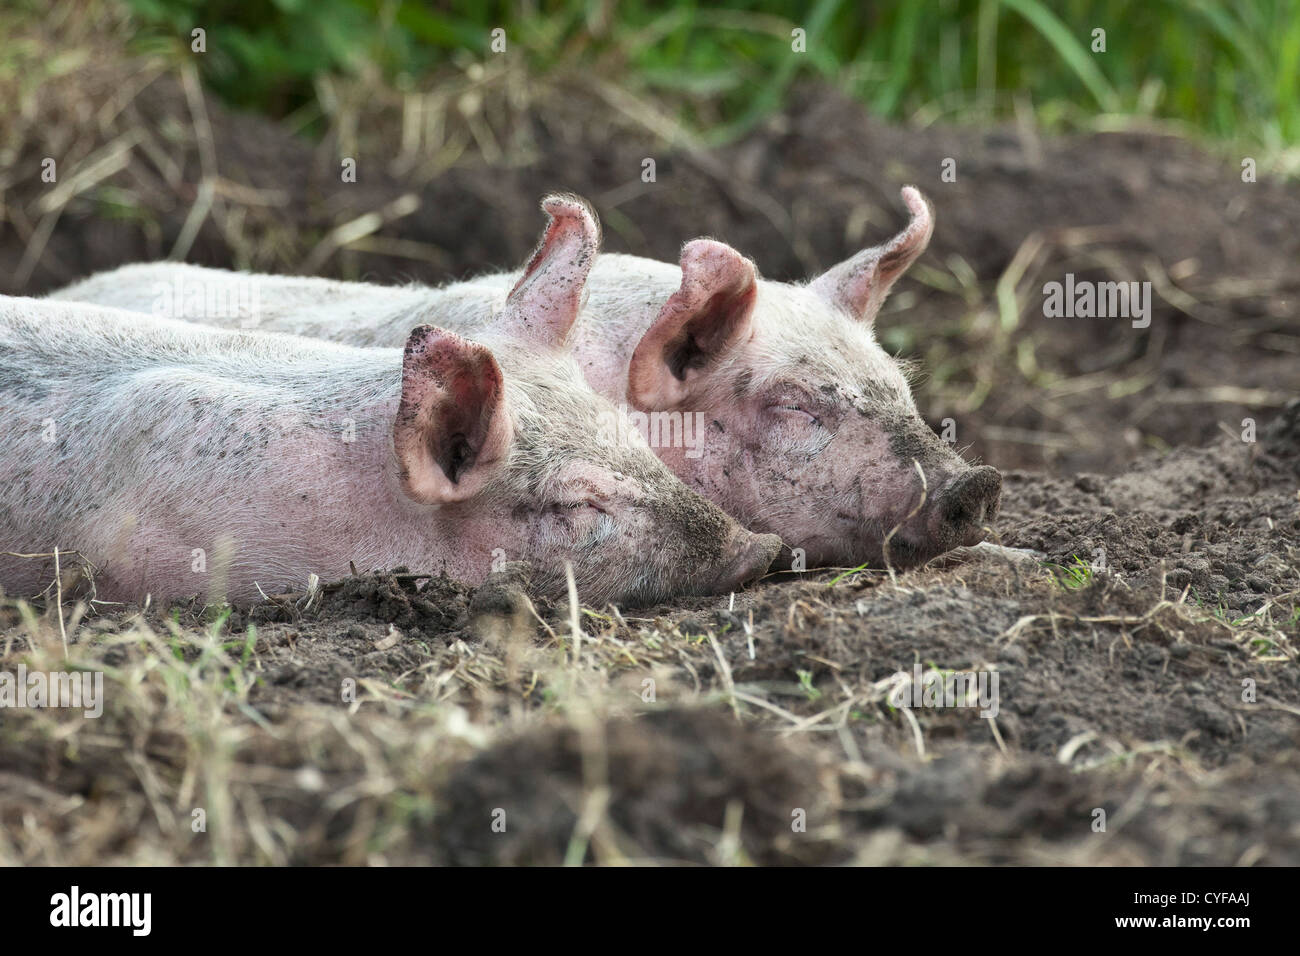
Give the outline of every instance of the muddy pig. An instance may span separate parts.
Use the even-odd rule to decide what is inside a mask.
[[[927,427],[917,410],[904,369],[877,344],[872,324],[891,287],[927,246],[934,226],[931,207],[914,187],[901,192],[912,219],[905,229],[882,245],[864,250],[805,285],[760,280],[753,262],[722,242],[701,238],[685,244],[678,265],[625,255],[601,255],[592,269],[582,316],[572,332],[571,346],[588,381],[605,397],[628,408],[630,422],[683,481],[755,531],[778,533],[812,565],[915,564],[952,548],[980,541],[997,511],[1002,477],[992,467],[971,467]],[[61,296],[145,310],[178,298],[183,289],[249,293],[262,325],[357,344],[399,343],[411,324],[435,315],[456,331],[471,333],[497,324],[520,273],[503,273],[434,289],[416,286],[396,288],[325,280],[252,276],[166,263],[125,267],[66,289]],[[231,324],[246,320],[235,312],[212,318],[199,297],[181,310],[182,317]]]
[[[519,558],[533,563],[533,585],[555,597],[565,593],[564,563],[571,561],[581,597],[591,601],[648,602],[677,594],[731,590],[764,573],[780,545],[778,538],[750,534],[716,507],[684,487],[648,449],[602,439],[595,420],[607,409],[589,390],[572,361],[541,362],[512,342],[483,344],[425,324],[409,332],[403,349],[365,349],[272,333],[223,330],[96,306],[32,299],[0,297],[0,552],[31,554],[75,550],[94,567],[97,595],[108,600],[226,595],[239,602],[305,584],[311,572],[331,580],[358,569],[410,568],[479,582],[497,562]],[[0,587],[13,596],[29,594],[49,584],[51,562],[0,554]],[[539,295],[564,308],[539,285],[525,286],[524,302]]]

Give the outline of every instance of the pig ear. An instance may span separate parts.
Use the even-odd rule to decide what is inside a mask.
[[[697,239],[684,246],[681,258],[682,279],[680,288],[669,298],[633,352],[629,369],[628,398],[632,405],[642,409],[669,409],[681,403],[688,395],[700,374],[752,335],[752,316],[757,294],[757,274],[753,263],[728,245],[710,239]]]
[[[505,318],[506,326],[519,338],[544,347],[563,347],[580,310],[587,278],[598,252],[601,239],[599,222],[589,204],[578,196],[552,193],[543,200],[542,207],[550,218],[542,238],[507,300]]]
[[[902,189],[902,196],[911,213],[911,220],[906,228],[886,244],[868,249],[835,266],[812,282],[811,289],[856,320],[873,321],[893,284],[924,251],[929,243],[933,229],[933,214],[929,203],[915,187],[907,186]]]
[[[393,437],[403,491],[416,502],[440,504],[465,500],[479,491],[508,452],[512,433],[504,398],[504,385],[501,371],[490,349],[433,326],[423,325],[412,330],[406,344],[403,361],[401,398],[394,425]]]

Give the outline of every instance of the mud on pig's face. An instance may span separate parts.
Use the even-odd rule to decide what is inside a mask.
[[[726,244],[697,239],[682,250],[683,281],[635,350],[629,373],[629,400],[638,409],[676,409],[703,415],[702,453],[664,452],[687,482],[755,530],[779,534],[790,548],[802,548],[809,565],[851,566],[867,562],[903,567],[982,538],[997,509],[1001,480],[994,468],[972,468],[927,426],[917,411],[903,367],[877,344],[873,321],[892,284],[923,251],[933,230],[930,207],[914,188],[902,193],[913,217],[906,229],[882,246],[867,249],[804,286],[758,280],[753,264]]]

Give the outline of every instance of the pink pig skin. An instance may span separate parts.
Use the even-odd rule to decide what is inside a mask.
[[[804,285],[761,280],[752,261],[722,242],[701,238],[686,244],[677,265],[626,255],[601,255],[591,269],[582,316],[566,338],[587,380],[601,395],[632,412],[677,414],[700,424],[703,442],[693,449],[676,440],[658,444],[653,449],[682,481],[755,531],[779,534],[809,566],[914,565],[953,547],[980,541],[997,512],[1002,478],[994,469],[969,465],[929,429],[917,410],[903,367],[879,347],[872,326],[892,285],[926,248],[933,228],[933,213],[918,190],[902,190],[911,222],[891,240],[861,252]],[[431,321],[472,337],[486,332],[527,335],[530,327],[505,307],[508,293],[520,280],[519,272],[493,275],[436,289],[414,286],[395,288],[311,279],[252,276],[168,264],[119,268],[63,291],[62,296],[146,310],[161,285],[182,281],[212,288],[243,280],[260,289],[261,326],[359,344],[396,344],[416,322]],[[547,210],[565,209],[572,197],[550,197]],[[187,310],[183,318],[214,320]]]
[[[304,585],[312,572],[330,580],[358,569],[409,567],[478,583],[502,554],[531,562],[539,591],[561,596],[568,562],[587,600],[652,601],[676,594],[732,589],[764,572],[780,542],[747,533],[715,507],[685,489],[647,449],[587,442],[588,457],[564,447],[566,431],[593,428],[600,409],[577,405],[571,393],[553,370],[541,369],[541,382],[504,375],[491,349],[427,325],[411,330],[405,350],[356,348],[268,333],[232,332],[87,305],[0,298],[0,552],[76,551],[94,566],[97,597],[110,601],[203,595],[240,601]],[[8,594],[28,594],[49,583],[52,562],[0,555],[0,584]]]

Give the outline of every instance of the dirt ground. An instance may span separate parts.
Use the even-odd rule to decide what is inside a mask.
[[[1240,180],[1240,157],[1217,156],[1162,133],[1084,134],[1052,140],[1022,127],[894,129],[820,88],[730,147],[693,148],[572,90],[539,99],[490,132],[502,155],[485,157],[480,131],[454,162],[431,166],[404,154],[389,104],[378,103],[356,134],[362,173],[356,186],[338,190],[332,140],[316,147],[279,126],[203,103],[206,133],[180,80],[166,74],[80,110],[82,135],[57,144],[84,159],[135,136],[126,164],[65,201],[44,231],[39,183],[10,181],[0,242],[2,292],[35,294],[107,266],[165,256],[184,238],[205,168],[219,170],[218,200],[192,236],[186,258],[216,265],[431,283],[517,263],[532,246],[542,192],[563,187],[592,198],[606,228],[606,249],[673,258],[681,241],[706,233],[737,245],[771,278],[805,278],[901,226],[900,184],[916,182],[937,206],[935,241],[879,319],[883,341],[926,367],[917,400],[932,425],[953,417],[962,446],[1006,474],[997,541],[1018,552],[973,551],[909,572],[827,570],[772,575],[745,593],[648,609],[582,608],[529,600],[526,568],[514,567],[476,589],[402,568],[243,608],[118,608],[0,603],[0,671],[60,660],[65,633],[77,666],[106,672],[107,709],[95,722],[48,710],[0,715],[0,862],[539,863],[575,862],[1300,864],[1300,343],[1300,187]],[[1157,289],[1151,326],[1042,316],[1040,287],[1070,271],[1081,277],[1146,279]],[[986,719],[971,708],[895,708],[889,693],[914,670],[998,674],[999,713]],[[330,249],[330,230],[378,209],[383,226],[354,248]],[[18,168],[55,147],[33,126],[12,142]],[[658,157],[655,184],[638,179],[642,156]],[[405,193],[419,197],[413,212],[383,217]],[[943,158],[957,159],[957,182],[939,181]]]

